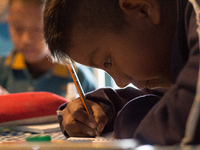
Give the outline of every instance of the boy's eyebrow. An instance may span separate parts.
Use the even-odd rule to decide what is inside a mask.
[[[97,64],[94,63],[95,58],[94,60],[95,57],[94,57],[97,53],[99,51],[99,47],[96,47],[98,48],[94,48],[96,49],[90,54],[88,60],[89,58],[89,65],[91,66],[95,66],[96,68]]]

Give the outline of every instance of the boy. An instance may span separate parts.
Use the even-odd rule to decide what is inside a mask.
[[[45,0],[9,0],[8,17],[8,21],[10,33],[14,48],[10,56],[0,58],[0,85],[6,89],[10,93],[26,92],[37,91],[46,91],[54,93],[59,95],[65,97],[67,93],[67,84],[73,81],[67,67],[57,63],[55,64],[50,61],[48,47],[44,41],[43,32],[43,7],[45,3]],[[84,91],[87,92],[91,91],[95,89],[95,81],[93,76],[89,69],[76,66],[78,76],[80,77],[80,82],[82,83]],[[7,92],[1,87],[1,94],[6,94]]]
[[[105,0],[88,0],[80,1],[58,0],[47,0],[44,15],[44,35],[52,55],[56,58],[62,60],[67,55],[76,61],[82,64],[103,69],[109,73],[120,87],[124,87],[130,83],[132,83],[140,89],[127,88],[119,90],[115,90],[107,88],[97,90],[86,95],[89,104],[93,112],[93,116],[89,116],[84,110],[80,99],[77,99],[61,106],[62,116],[59,117],[63,133],[67,136],[93,136],[98,135],[102,132],[111,131],[113,126],[117,138],[135,138],[145,144],[156,144],[167,145],[180,143],[184,135],[186,122],[196,91],[199,62],[199,43],[197,31],[196,15],[191,4],[186,0]],[[200,142],[198,138],[194,142]]]

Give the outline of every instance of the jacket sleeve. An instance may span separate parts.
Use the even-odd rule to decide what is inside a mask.
[[[105,128],[103,132],[106,132],[113,131],[113,126],[117,115],[124,105],[129,101],[134,98],[139,96],[144,95],[144,92],[131,87],[127,87],[126,89],[121,89],[115,90],[111,88],[102,88],[95,91],[87,94],[86,97],[89,101],[90,100],[94,101],[100,105],[106,114],[108,118],[108,121]]]
[[[141,91],[131,87],[127,87],[126,89],[122,89],[114,90],[110,88],[102,88],[86,94],[86,99],[94,101],[98,103],[102,108],[108,117],[108,122],[103,132],[106,132],[113,131],[113,128],[114,122],[118,113],[125,104],[130,100],[134,98],[140,96],[145,94],[143,93],[148,93],[149,91],[145,89],[146,90]],[[66,137],[68,136],[66,132],[64,130],[62,124],[62,119],[63,121],[62,115],[58,115],[58,119],[61,129],[61,130]],[[59,110],[63,110],[67,105],[67,103],[65,103],[59,107]],[[162,91],[157,93],[161,93],[162,95]]]

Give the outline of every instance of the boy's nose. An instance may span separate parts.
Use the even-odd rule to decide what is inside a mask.
[[[127,86],[129,83],[127,83],[117,80],[115,80],[116,83],[118,87],[122,88]]]
[[[115,76],[112,76],[117,85],[117,86],[122,88],[128,85],[130,83],[127,83],[125,79],[119,75],[120,76],[117,75],[113,75]]]

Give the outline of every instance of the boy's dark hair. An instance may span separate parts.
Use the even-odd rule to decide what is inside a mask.
[[[80,25],[81,29],[96,28],[107,30],[114,32],[118,32],[122,30],[124,23],[125,23],[124,18],[122,11],[119,6],[119,0],[47,0],[46,3],[44,13],[44,36],[47,43],[49,47],[51,53],[54,59],[62,61],[67,57],[66,51],[64,52],[69,46],[70,41],[70,37],[73,25]]]

